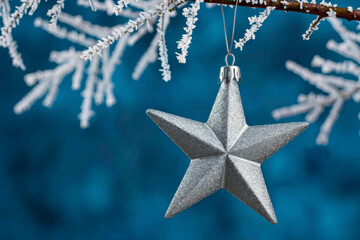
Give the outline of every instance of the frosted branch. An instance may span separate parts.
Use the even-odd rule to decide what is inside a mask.
[[[298,99],[298,104],[289,107],[285,107],[274,110],[272,114],[275,119],[280,119],[286,117],[294,116],[299,114],[308,113],[306,116],[306,120],[310,122],[315,122],[323,111],[325,107],[333,106],[330,112],[321,128],[319,135],[316,142],[321,145],[326,145],[332,128],[338,117],[344,102],[354,96],[360,89],[360,83],[349,80],[342,79],[343,83],[341,84],[334,80],[339,80],[340,78],[333,76],[318,74],[314,73],[307,69],[300,66],[293,62],[289,61],[287,63],[287,68],[318,88],[328,93],[328,95],[318,94],[300,95]]]
[[[37,8],[41,0],[22,0],[22,4],[18,7],[16,9],[11,15],[8,22],[5,26],[1,28],[0,45],[5,47],[9,44],[8,40],[13,28],[14,28],[19,24],[20,20],[23,16],[29,9],[29,15],[32,15]]]
[[[21,55],[17,50],[17,43],[13,40],[11,35],[10,34],[8,38],[9,46],[8,44],[9,54],[12,59],[12,62],[13,66],[18,67],[23,70],[24,70],[25,72],[26,68],[23,62],[23,60]]]
[[[50,30],[49,28],[50,22],[42,19],[40,18],[36,18],[34,22],[35,27],[39,27],[57,37],[61,39],[65,39],[78,44],[85,46],[85,47],[93,45],[95,42],[95,40],[86,37],[86,35],[82,33],[79,33],[75,31],[69,31],[65,28],[63,27],[57,27],[51,31]]]
[[[134,80],[138,80],[141,76],[149,64],[155,62],[158,55],[157,54],[157,48],[159,45],[158,41],[159,43],[160,36],[158,33],[153,39],[150,44],[150,45],[146,51],[142,56],[136,65],[134,71],[131,76]]]
[[[96,11],[97,10],[95,5],[94,0],[88,0],[90,6],[92,10],[92,11]]]
[[[18,67],[23,70],[27,69],[26,68],[23,62],[22,56],[21,55],[17,50],[17,43],[14,41],[11,33],[9,33],[6,41],[8,45],[7,47],[9,51],[10,57],[11,57],[13,66]],[[10,18],[10,9],[9,2],[6,0],[0,1],[0,6],[3,24],[5,25],[9,24]]]
[[[135,32],[129,37],[128,42],[129,46],[132,46],[139,40],[148,33],[149,33],[153,32],[154,28],[153,26],[155,21],[153,21],[154,19],[151,21],[149,21],[149,23],[147,25],[143,26],[136,32]]]
[[[178,44],[177,48],[181,50],[181,53],[176,53],[179,63],[186,63],[186,58],[188,51],[192,38],[193,29],[196,27],[195,24],[198,19],[196,16],[197,16],[198,11],[200,8],[200,4],[201,0],[196,0],[195,3],[191,3],[191,7],[187,8],[184,8],[182,13],[186,18],[186,27],[184,28],[185,32],[182,36],[181,40],[177,42]]]
[[[50,31],[54,31],[56,29],[57,25],[57,21],[59,16],[61,12],[64,7],[64,0],[57,0],[56,4],[50,9],[48,10],[47,14],[50,18],[51,16],[49,27]]]
[[[275,7],[268,7],[257,17],[258,16],[249,17],[249,23],[250,21],[251,28],[246,30],[245,36],[238,41],[235,41],[235,48],[240,48],[241,52],[242,51],[245,44],[247,42],[252,39],[255,39],[255,34],[259,29],[262,25],[265,20],[267,19],[271,12]]]
[[[122,0],[118,1],[116,5],[114,5],[113,12],[116,13],[114,14],[118,16],[120,14],[124,7],[127,7],[128,3],[129,5],[129,0]]]
[[[307,95],[300,94],[298,98],[298,103],[289,107],[280,108],[273,111],[273,117],[277,119],[306,113],[306,120],[310,122],[316,121],[323,112],[325,107],[331,107],[329,114],[321,127],[320,132],[316,140],[316,144],[325,145],[328,143],[330,134],[333,127],[339,116],[343,106],[346,101],[352,99],[356,102],[360,102],[360,66],[352,61],[345,61],[338,63],[330,60],[326,60],[321,57],[316,55],[313,59],[312,66],[321,68],[322,73],[315,73],[291,61],[287,61],[286,65],[287,69],[293,72],[316,87],[325,94],[317,94],[311,93]],[[339,34],[344,41],[338,44],[333,40],[329,40],[327,45],[328,49],[335,51],[345,57],[359,62],[359,58],[358,54],[360,53],[357,34],[349,31],[336,19],[328,19],[332,26]],[[357,80],[352,80],[337,76],[329,75],[330,73],[351,75],[355,76]]]
[[[115,67],[115,66],[121,63],[121,59],[123,55],[125,49],[127,45],[129,35],[126,35],[118,41],[112,54],[110,58],[108,57],[109,53],[107,53],[103,58],[102,71],[103,76],[102,87],[97,93],[98,93],[98,97],[96,99],[96,103],[100,105],[103,101],[103,97],[105,94],[106,98],[106,106],[110,107],[116,103],[116,99],[113,92],[114,85],[112,81],[113,71],[114,73]]]
[[[326,82],[326,76],[319,74],[314,73],[298,64],[292,61],[287,61],[286,64],[286,68],[294,73],[298,75],[306,81],[323,91],[330,94],[336,94],[337,90],[332,86]]]
[[[111,34],[112,30],[112,28],[97,25],[83,19],[83,17],[79,15],[74,16],[64,12],[62,12],[59,16],[58,21],[70,26],[83,33],[97,38],[100,39],[107,35]]]
[[[108,15],[112,15],[115,13],[113,12],[114,6],[115,4],[113,0],[105,0],[102,2],[95,0],[94,1],[94,5],[97,11],[105,11]],[[121,16],[129,18],[134,18],[138,16],[138,12],[133,11],[129,9],[123,9],[119,14],[119,16]],[[91,7],[89,1],[87,0],[77,0],[77,4],[80,6],[87,7]]]
[[[342,108],[344,103],[344,99],[342,98],[338,98],[335,102],[329,114],[324,123],[321,127],[320,133],[317,138],[316,140],[317,144],[321,145],[325,145],[328,144],[328,141],[330,133],[335,123],[339,116],[339,114]]]
[[[86,85],[84,90],[81,95],[83,96],[83,101],[81,105],[81,112],[79,115],[80,123],[80,127],[82,128],[86,128],[90,126],[89,122],[90,118],[94,115],[94,113],[91,108],[92,108],[92,103],[94,96],[94,92],[96,83],[98,80],[97,76],[99,65],[99,56],[95,56],[93,60],[92,62],[91,60],[90,66],[88,72],[88,77],[86,81]]]
[[[149,64],[155,62],[157,58],[158,55],[157,52],[158,43],[160,39],[160,35],[161,34],[157,33],[151,42],[150,45],[147,50],[140,59],[137,63],[135,68],[132,74],[132,78],[135,80],[138,80],[141,76]]]
[[[35,87],[20,101],[14,106],[14,111],[16,114],[20,114],[31,108],[31,107],[39,98],[43,97],[48,88],[49,83],[48,80],[41,80],[41,82]]]
[[[346,61],[338,63],[330,60],[326,60],[317,55],[313,58],[312,65],[314,67],[320,67],[322,72],[325,74],[331,73],[333,72],[339,74],[349,74],[353,75],[357,77],[360,77],[360,66],[355,63],[351,61]]]
[[[34,85],[38,83],[27,95],[14,106],[14,111],[16,114],[20,114],[29,109],[36,101],[42,97],[48,92],[42,104],[47,107],[51,107],[52,104],[57,96],[58,88],[64,77],[68,74],[74,70],[79,54],[72,49],[68,51],[62,52],[51,52],[50,60],[61,64],[53,70],[40,71],[33,73],[27,74],[25,77],[25,82],[30,86]]]
[[[165,37],[165,33],[166,29],[169,24],[170,20],[169,14],[165,11],[160,15],[159,20],[157,26],[157,30],[159,34],[159,60],[161,61],[161,65],[162,69],[159,70],[162,72],[163,80],[167,82],[171,79],[171,75],[170,66],[168,60],[168,55]]]
[[[310,38],[310,37],[314,31],[317,31],[321,21],[324,20],[322,17],[318,16],[310,25],[308,30],[303,35],[302,34],[303,40],[309,40]]]

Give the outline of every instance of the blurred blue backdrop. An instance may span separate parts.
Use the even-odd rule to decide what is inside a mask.
[[[53,108],[47,109],[37,102],[30,111],[18,116],[13,113],[13,107],[29,90],[23,80],[24,72],[12,68],[6,48],[1,50],[0,125],[0,239],[44,239],[48,240],[79,239],[304,239],[360,239],[360,167],[359,136],[360,122],[357,118],[360,107],[351,101],[347,102],[331,134],[329,146],[316,146],[315,139],[327,112],[318,121],[264,163],[262,168],[279,222],[273,226],[226,191],[220,191],[169,220],[164,219],[165,212],[189,164],[189,159],[145,114],[146,108],[153,108],[201,121],[206,121],[219,87],[217,82],[219,69],[224,63],[225,48],[220,9],[216,7],[209,9],[202,5],[186,65],[180,65],[175,59],[176,42],[181,36],[186,21],[180,12],[170,25],[167,37],[173,79],[168,84],[162,81],[158,62],[150,66],[139,81],[131,81],[131,74],[137,61],[148,45],[151,36],[145,38],[134,47],[126,50],[122,65],[117,68],[114,77],[117,104],[110,109],[96,106],[90,129],[80,130],[78,118],[81,101],[80,92],[71,90],[70,78],[65,79]],[[314,17],[296,13],[273,12],[256,36],[256,40],[248,43],[243,52],[236,51],[237,65],[241,66],[243,81],[240,87],[247,120],[250,125],[277,123],[271,116],[271,110],[296,103],[297,94],[316,90],[297,76],[285,69],[284,62],[291,59],[309,68],[315,54],[338,61],[344,59],[324,48],[328,39],[341,40],[327,22],[322,22],[320,30],[314,33],[310,41],[302,41],[301,37]],[[33,27],[33,17],[25,15],[20,27],[13,31],[27,67],[26,73],[55,67],[47,61],[50,51],[66,49],[71,45]],[[66,1],[65,11],[75,14],[83,14],[84,18],[107,25],[113,25],[123,20],[77,7],[71,1]],[[260,11],[247,8],[239,8],[237,22],[236,39],[243,35],[248,25],[247,17]],[[44,3],[35,15],[44,16],[51,3]],[[359,7],[358,1],[342,1],[341,5]],[[231,23],[232,9],[226,8],[227,20]],[[303,115],[283,121],[303,121]],[[344,23],[351,28],[355,23]]]

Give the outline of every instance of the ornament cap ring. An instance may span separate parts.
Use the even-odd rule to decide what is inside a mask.
[[[219,78],[220,82],[225,82],[223,81],[229,82],[233,80],[237,82],[241,81],[241,72],[239,67],[237,66],[223,66],[222,68],[221,66],[220,74]]]
[[[227,55],[226,53],[225,60],[226,66],[229,66],[228,61],[228,57],[231,56],[233,60],[232,61],[231,67],[232,66],[233,66],[235,62],[235,57],[232,53],[228,53]]]

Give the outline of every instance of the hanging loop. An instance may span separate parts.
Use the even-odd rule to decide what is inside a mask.
[[[232,53],[228,53],[227,55],[226,53],[225,60],[226,66],[229,66],[228,61],[228,57],[231,56],[232,58],[232,62],[231,66],[234,66],[235,62],[235,57]]]

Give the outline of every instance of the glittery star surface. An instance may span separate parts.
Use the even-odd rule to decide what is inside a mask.
[[[165,217],[170,218],[222,188],[225,189],[273,224],[277,224],[277,219],[266,187],[260,165],[264,161],[308,127],[308,123],[304,122],[253,126],[248,126],[245,119],[237,81],[233,79],[225,79],[222,83],[211,112],[208,121],[204,123],[192,120],[155,110],[148,109],[147,113],[152,119],[189,157],[191,161],[183,179],[174,196],[166,213]]]

